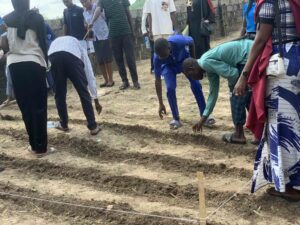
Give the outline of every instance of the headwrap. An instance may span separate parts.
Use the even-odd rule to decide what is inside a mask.
[[[47,50],[46,37],[46,31],[45,22],[43,16],[36,12],[36,10],[29,10],[30,5],[30,1],[28,0],[11,0],[12,4],[14,8],[14,11],[10,13],[3,18],[6,25],[9,27],[17,28],[17,35],[20,39],[25,40],[26,32],[29,29],[35,31],[38,39],[39,45],[43,52],[44,53],[45,61],[48,62]]]

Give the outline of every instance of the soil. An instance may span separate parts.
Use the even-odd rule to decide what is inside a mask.
[[[101,133],[93,138],[89,134],[78,97],[71,85],[68,92],[68,103],[71,132],[63,133],[54,129],[49,129],[49,146],[56,148],[57,152],[38,159],[27,153],[28,139],[17,105],[12,105],[0,111],[0,165],[6,168],[0,174],[0,224],[58,224],[153,225],[197,224],[199,218],[198,187],[196,172],[201,171],[205,173],[206,201],[208,224],[215,225],[235,224],[239,225],[300,224],[299,203],[292,203],[266,195],[265,188],[254,194],[250,194],[251,179],[256,147],[249,143],[243,146],[239,145],[224,144],[221,139],[223,133],[232,132],[232,126],[227,85],[225,81],[221,82],[220,95],[213,114],[217,122],[213,128],[204,128],[202,134],[193,133],[191,127],[199,118],[199,113],[187,80],[180,74],[177,79],[177,95],[181,118],[184,126],[176,131],[170,131],[168,123],[171,119],[170,110],[165,120],[160,120],[157,114],[157,103],[153,77],[150,73],[149,61],[140,61],[138,67],[142,89],[138,91],[131,89],[124,91],[119,91],[120,80],[117,73],[114,74],[116,86],[110,89],[104,88],[100,90],[100,101],[103,106],[103,112],[97,119],[102,128]],[[58,119],[53,97],[49,96],[49,120],[54,121]],[[165,217],[185,218],[187,221],[145,216],[141,214],[152,214]],[[207,79],[201,82],[206,96],[208,92]],[[214,213],[221,203],[232,197],[230,201]],[[252,138],[251,133],[246,131],[248,143]],[[97,77],[98,83],[102,83],[102,77]],[[122,213],[118,210],[135,213]],[[226,40],[222,40],[212,45],[215,45]],[[235,32],[229,39],[237,35]]]

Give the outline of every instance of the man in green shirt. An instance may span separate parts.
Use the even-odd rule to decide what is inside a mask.
[[[246,140],[243,127],[246,121],[246,108],[247,108],[251,98],[251,93],[248,89],[247,95],[243,96],[237,96],[233,94],[234,87],[239,77],[246,62],[252,46],[253,42],[252,40],[242,40],[234,41],[222,44],[208,51],[198,60],[190,58],[186,59],[183,64],[183,70],[186,76],[192,79],[199,80],[203,80],[203,75],[206,71],[209,83],[209,94],[205,110],[201,119],[197,124],[193,126],[193,131],[201,131],[204,123],[212,112],[214,108],[219,94],[220,78],[221,77],[225,78],[228,82],[230,93],[230,102],[233,122],[235,126],[235,132],[231,134],[225,134],[222,139],[226,142],[241,144],[245,144]]]
[[[127,74],[123,54],[125,54],[127,62],[128,67],[130,72],[133,83],[134,89],[140,89],[140,85],[138,81],[138,77],[134,52],[133,29],[131,14],[129,10],[130,4],[128,0],[99,0],[98,5],[103,11],[103,8],[106,16],[109,28],[109,36],[111,40],[113,52],[118,69],[123,83],[119,89],[124,90],[130,86],[128,81]]]

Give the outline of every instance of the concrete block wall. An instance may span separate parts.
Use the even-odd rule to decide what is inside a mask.
[[[216,23],[214,26],[214,31],[211,37],[212,41],[217,38],[224,37],[233,32],[241,29],[242,23],[242,12],[243,0],[212,0],[215,7],[216,13]],[[141,20],[142,10],[132,10],[132,14],[134,22],[136,42],[136,55],[138,59],[144,59],[149,57],[150,53],[148,49],[146,49],[144,42],[144,38],[142,37],[141,28]],[[176,17],[177,19],[177,23],[179,30],[183,30],[186,25],[187,16],[186,11],[186,6],[182,4],[177,5],[177,13]],[[180,0],[176,2],[180,2],[181,3],[186,1],[184,0]]]
[[[230,33],[241,29],[242,23],[242,10],[243,0],[212,0],[213,4],[214,4],[217,16],[213,34],[212,36],[212,40],[217,38],[224,37]],[[146,48],[144,42],[144,38],[141,31],[141,23],[142,9],[137,10],[131,10],[134,25],[135,43],[135,49],[136,59],[139,60],[146,59],[150,57],[150,50]],[[183,30],[186,25],[186,20],[187,18],[185,0],[176,0],[177,12],[177,23],[180,30]],[[57,36],[62,35],[62,20],[51,20],[47,21],[54,31]],[[96,71],[99,72],[98,68],[94,67]]]

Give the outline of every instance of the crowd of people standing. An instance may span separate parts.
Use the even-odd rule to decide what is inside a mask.
[[[202,126],[211,126],[216,122],[212,116],[218,97],[221,77],[228,81],[232,119],[235,132],[223,135],[223,141],[228,143],[243,144],[247,142],[244,132],[245,124],[252,132],[254,137],[252,143],[259,146],[255,162],[252,192],[272,182],[275,186],[267,190],[269,194],[291,200],[300,201],[300,52],[300,3],[295,0],[249,0],[243,10],[243,26],[239,38],[210,49],[210,37],[215,17],[215,10],[210,0],[187,0],[187,35],[181,35],[176,23],[176,8],[173,0],[145,0],[142,27],[143,34],[151,41],[152,51],[150,72],[154,73],[155,87],[159,104],[158,114],[161,119],[166,113],[162,95],[162,79],[166,87],[166,94],[173,118],[170,124],[170,129],[179,129],[182,125],[176,98],[177,74],[184,73],[189,83],[199,109],[200,119],[193,127],[194,132],[202,131]],[[7,72],[11,80],[13,92],[22,115],[29,138],[30,147],[27,149],[33,154],[40,157],[51,152],[47,142],[47,88],[50,83],[47,75],[53,78],[53,87],[57,109],[60,120],[55,127],[64,132],[69,132],[66,97],[67,89],[67,78],[71,81],[78,93],[91,135],[97,135],[101,130],[96,120],[92,101],[99,115],[102,110],[98,97],[96,81],[88,54],[91,42],[104,79],[100,87],[114,87],[112,61],[114,56],[122,83],[120,90],[128,89],[130,85],[124,60],[125,57],[134,89],[141,89],[134,52],[134,30],[128,0],[100,0],[96,2],[89,0],[80,0],[83,8],[76,5],[70,0],[62,0],[66,7],[63,13],[64,35],[47,43],[46,23],[37,10],[30,10],[30,0],[11,0],[14,10],[3,18],[3,25],[8,33],[1,38],[0,46],[7,54]],[[209,93],[206,101],[200,81],[206,76],[209,84]]]

